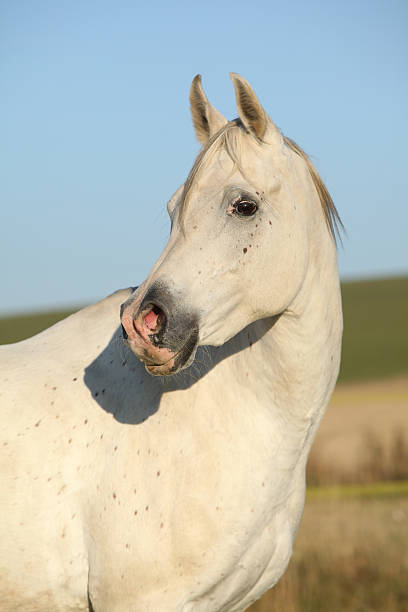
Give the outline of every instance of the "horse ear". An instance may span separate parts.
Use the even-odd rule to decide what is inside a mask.
[[[240,118],[246,129],[254,135],[261,141],[263,140],[267,130],[271,128],[275,131],[279,133],[278,129],[269,117],[248,81],[237,73],[230,73],[231,78],[235,89],[237,106]]]
[[[208,100],[203,89],[201,79],[201,75],[196,75],[192,83],[190,91],[190,100],[191,110],[195,131],[198,139],[203,145],[207,143],[209,139],[227,123],[226,119]]]

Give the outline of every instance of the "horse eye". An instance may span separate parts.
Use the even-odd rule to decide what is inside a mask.
[[[233,204],[233,209],[236,214],[240,216],[244,216],[246,217],[254,215],[258,209],[258,205],[254,202],[250,200],[246,199],[241,199]]]

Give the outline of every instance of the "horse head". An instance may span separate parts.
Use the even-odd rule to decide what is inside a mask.
[[[239,118],[229,122],[207,99],[198,74],[193,81],[190,94],[191,109],[196,135],[203,146],[185,182],[170,199],[168,206],[172,227],[168,244],[146,280],[122,306],[121,320],[126,341],[152,375],[172,374],[191,365],[198,345],[220,346],[254,321],[281,314],[291,308],[303,285],[314,250],[311,245],[333,240],[337,212],[327,191],[309,159],[297,145],[283,135],[264,109],[250,84],[241,76],[233,73],[231,77],[234,85]]]

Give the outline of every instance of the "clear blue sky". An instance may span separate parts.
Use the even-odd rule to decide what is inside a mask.
[[[274,121],[312,156],[335,201],[349,234],[339,252],[342,278],[408,273],[408,94],[408,5],[407,1],[249,1],[164,2],[0,0],[0,314],[92,302],[118,288],[142,282],[166,242],[169,226],[164,204],[185,178],[199,148],[194,136],[189,112],[188,93],[192,77],[201,72],[209,99],[230,119],[236,116],[233,88],[228,73],[233,70],[248,78]]]

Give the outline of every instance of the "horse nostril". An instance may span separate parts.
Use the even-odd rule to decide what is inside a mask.
[[[158,333],[162,329],[163,329],[166,323],[166,316],[162,309],[155,304],[151,304],[149,308],[144,316],[144,323],[148,329],[150,333]]]

